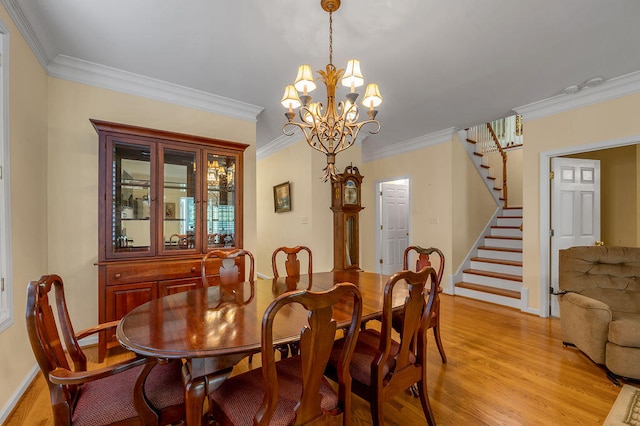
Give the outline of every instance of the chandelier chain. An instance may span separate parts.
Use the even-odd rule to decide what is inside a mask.
[[[332,12],[329,12],[329,63],[333,65],[332,56],[333,58],[332,43]]]

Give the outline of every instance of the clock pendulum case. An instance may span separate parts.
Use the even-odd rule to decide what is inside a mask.
[[[359,172],[358,168],[351,165],[346,167],[344,172],[336,175],[332,183],[332,197],[331,208],[333,212],[334,226],[334,270],[359,270],[359,212],[365,207],[361,207],[361,184],[364,177]]]

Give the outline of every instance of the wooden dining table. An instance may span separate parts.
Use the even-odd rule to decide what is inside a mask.
[[[203,416],[203,406],[205,397],[227,378],[236,364],[249,354],[261,351],[261,326],[263,315],[268,305],[281,293],[298,289],[308,289],[312,291],[324,291],[341,282],[349,282],[355,284],[361,292],[363,303],[363,321],[378,317],[382,311],[384,289],[388,276],[362,271],[333,271],[295,277],[280,277],[276,279],[260,279],[228,285],[217,285],[174,294],[153,300],[137,307],[124,316],[117,328],[116,335],[121,345],[139,355],[161,362],[174,359],[185,360],[185,397],[187,425],[201,424]],[[293,304],[282,310],[274,322],[274,344],[284,344],[298,340],[303,326],[307,324],[307,312],[300,306]],[[334,306],[334,318],[339,325],[345,325],[350,318],[352,310],[351,300]],[[394,307],[404,304],[406,292],[394,292]]]

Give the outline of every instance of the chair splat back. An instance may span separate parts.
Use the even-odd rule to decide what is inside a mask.
[[[308,261],[307,274],[312,275],[312,252],[307,246],[297,246],[295,247],[280,247],[273,252],[272,257],[272,267],[274,278],[278,278],[280,276],[278,271],[277,262],[277,257],[280,252],[285,253],[287,257],[284,263],[286,273],[288,277],[299,276],[301,272],[300,261],[298,258],[298,254],[302,251],[306,251],[308,255]]]
[[[437,274],[439,287],[440,286],[444,271],[445,261],[445,257],[441,250],[433,247],[425,248],[418,246],[409,246],[404,250],[403,267],[404,270],[408,270],[408,260],[410,252],[415,251],[417,255],[415,271],[419,271],[426,266],[433,267],[430,256],[435,253],[439,257],[439,262]]]
[[[231,284],[245,281],[245,276],[240,274],[236,261],[238,257],[245,256],[249,258],[249,271],[248,280],[252,281],[254,278],[255,261],[252,253],[249,251],[241,249],[235,250],[216,250],[206,253],[201,260],[201,277],[203,286],[208,288],[210,281],[210,275],[216,275],[210,271],[208,264],[211,263],[210,259],[221,259],[221,264],[218,270],[220,284]]]
[[[350,424],[351,402],[351,379],[349,370],[362,316],[362,300],[358,288],[350,283],[341,283],[324,292],[313,292],[306,290],[291,291],[278,296],[267,308],[262,319],[262,367],[229,378],[212,395],[214,417],[221,425],[238,424],[293,424],[298,425],[316,422],[324,424],[322,417],[341,417],[344,425]],[[303,326],[300,336],[300,354],[276,362],[273,349],[274,341],[274,323],[281,312],[291,309],[290,304],[300,304],[307,312],[307,323]],[[344,350],[340,352],[338,387],[337,393],[322,374],[331,356],[338,326],[334,318],[333,305],[344,299],[353,301],[353,310],[348,319],[348,330],[344,339]]]
[[[57,368],[71,369],[65,351],[65,346],[74,366],[73,371],[86,371],[87,362],[86,357],[79,345],[75,336],[74,330],[69,318],[65,299],[62,279],[56,275],[49,275],[44,277],[39,281],[33,281],[28,284],[27,297],[27,309],[26,314],[28,334],[37,361],[45,376]],[[49,388],[55,388],[57,392],[63,391],[66,400],[72,400],[77,390],[76,385],[66,386],[57,385],[47,380]],[[57,318],[50,300],[49,295],[52,288],[56,306]]]
[[[399,349],[395,357],[396,371],[398,371],[408,364],[421,363],[424,352],[419,348],[426,343],[426,323],[431,316],[433,311],[434,297],[424,298],[433,291],[437,291],[437,276],[434,269],[430,267],[425,267],[420,272],[403,271],[396,274],[388,281],[385,293],[381,331],[383,337],[380,341],[380,360],[378,364],[380,375],[390,351],[391,333],[393,327],[393,318],[392,293],[397,284],[403,281],[409,286],[408,295],[402,310],[403,317],[401,337],[399,343]],[[428,289],[424,286],[428,280],[432,286]],[[413,361],[414,355],[418,358]]]

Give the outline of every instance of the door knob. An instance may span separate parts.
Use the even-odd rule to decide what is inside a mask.
[[[600,241],[598,240],[594,242],[595,246],[603,246],[606,244],[602,241]]]

